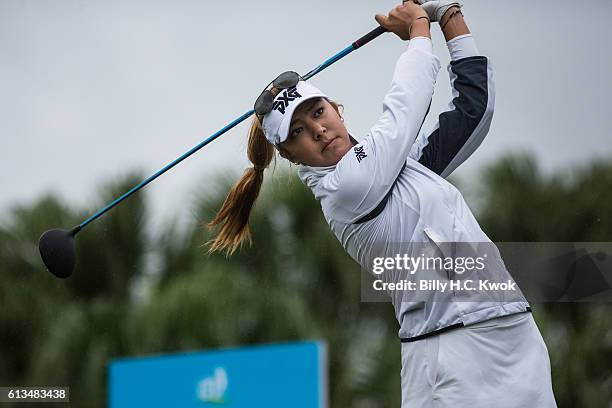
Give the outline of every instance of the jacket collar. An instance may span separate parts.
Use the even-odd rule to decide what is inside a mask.
[[[298,175],[302,182],[307,186],[314,192],[319,183],[321,179],[336,168],[336,165],[320,167],[311,166],[303,165],[298,165]],[[359,142],[355,139],[349,134],[350,139],[353,146],[357,145]]]

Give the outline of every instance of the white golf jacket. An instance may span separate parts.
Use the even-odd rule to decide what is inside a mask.
[[[433,53],[431,39],[420,37],[411,40],[406,51],[400,56],[395,68],[391,88],[384,98],[382,115],[366,136],[357,144],[334,166],[324,167],[299,166],[298,175],[320,202],[325,219],[347,252],[367,270],[371,270],[373,257],[394,257],[402,243],[425,242],[435,245],[445,242],[491,243],[480,227],[459,191],[444,179],[474,152],[489,130],[494,106],[494,89],[490,64],[485,56],[473,56],[451,61],[449,68],[453,95],[448,111],[441,113],[432,132],[421,132],[421,127],[428,112],[440,63]],[[510,301],[501,301],[495,298],[483,301],[483,293],[456,301],[454,291],[431,291],[429,299],[413,299],[410,292],[389,292],[400,327],[399,334],[402,341],[412,341],[452,328],[506,315],[531,310],[523,295]],[[492,276],[512,279],[493,243],[496,270],[491,271]]]

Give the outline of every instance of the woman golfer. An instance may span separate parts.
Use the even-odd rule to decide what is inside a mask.
[[[394,258],[400,249],[416,254],[406,243],[423,243],[430,246],[422,252],[444,257],[458,253],[457,247],[448,247],[447,243],[484,243],[490,256],[488,266],[479,278],[512,282],[496,248],[482,231],[460,193],[444,179],[474,152],[488,131],[493,111],[494,91],[489,60],[479,54],[457,2],[440,0],[425,2],[423,6],[408,1],[385,15],[376,15],[377,23],[410,43],[396,63],[391,86],[383,101],[383,114],[367,134],[358,143],[347,131],[338,106],[322,92],[292,72],[281,74],[255,102],[256,117],[249,131],[248,156],[253,164],[232,189],[212,224],[221,227],[210,249],[232,252],[249,236],[248,219],[263,180],[263,171],[271,162],[275,149],[285,158],[299,165],[299,176],[320,202],[326,221],[347,252],[367,270],[372,271],[373,259]],[[402,407],[521,407],[555,407],[548,352],[530,312],[529,305],[519,290],[508,296],[487,292],[486,288],[475,291],[443,290],[436,286],[421,292],[388,290],[400,325]],[[438,21],[443,30],[451,57],[449,71],[452,89],[452,100],[447,111],[440,114],[432,132],[422,132],[421,127],[428,112],[440,63],[432,53],[429,21]],[[438,266],[431,280],[448,284],[459,269]],[[382,280],[388,283],[403,275],[400,265],[395,265]]]

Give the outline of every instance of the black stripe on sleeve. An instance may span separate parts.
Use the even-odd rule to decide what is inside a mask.
[[[439,126],[428,138],[428,143],[423,149],[419,162],[438,174],[441,174],[473,134],[484,115],[488,104],[488,75],[487,58],[483,56],[474,56],[451,62],[451,71],[454,76],[453,89],[459,94],[451,100],[455,109],[439,114]]]

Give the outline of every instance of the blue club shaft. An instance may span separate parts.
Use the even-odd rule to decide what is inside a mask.
[[[79,225],[79,229],[81,229],[101,216],[130,196],[135,193],[178,164],[220,136],[239,124],[254,114],[254,110],[250,110],[203,141],[149,177],[97,212]]]
[[[254,114],[256,112],[252,109],[242,115],[192,148],[188,151],[125,193],[91,216],[73,229],[73,235],[100,217],[126,199],[184,160],[220,136],[236,126]],[[367,43],[386,31],[381,26],[373,30],[333,56],[303,76],[305,80],[309,79],[339,60]]]

